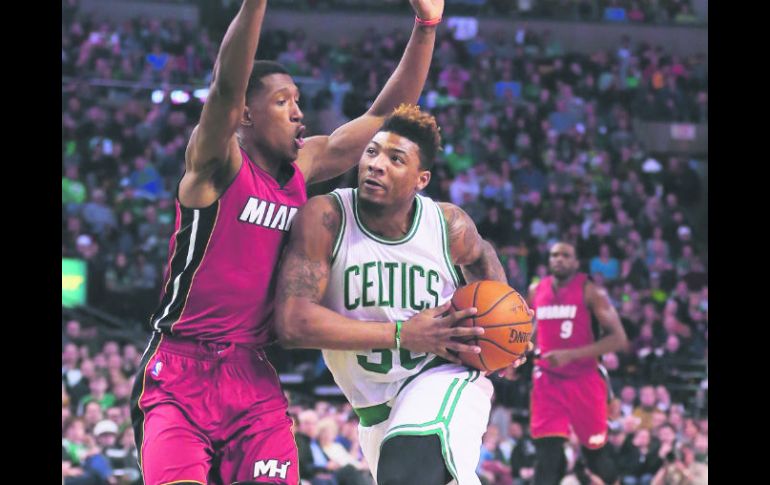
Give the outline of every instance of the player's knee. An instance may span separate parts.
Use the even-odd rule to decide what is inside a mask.
[[[443,485],[452,479],[448,476],[441,452],[441,446],[439,438],[435,435],[427,436],[397,436],[386,441],[382,446],[377,471],[377,485]]]
[[[607,484],[615,483],[618,478],[618,473],[617,468],[606,446],[601,447],[603,448],[595,449],[589,449],[584,447],[583,450],[587,465],[591,472],[598,476]]]
[[[564,454],[564,446],[565,439],[560,437],[548,437],[535,440],[535,445],[536,453],[534,483],[536,485],[558,485],[566,472],[566,458]]]

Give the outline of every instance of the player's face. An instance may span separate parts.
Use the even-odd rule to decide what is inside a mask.
[[[241,127],[252,130],[258,147],[265,152],[266,156],[280,159],[289,163],[297,159],[298,152],[304,145],[303,133],[305,128],[302,122],[303,114],[299,107],[299,89],[289,75],[277,73],[264,76],[261,80],[263,87],[249,99],[247,104],[248,112],[244,117],[247,125]]]
[[[382,206],[387,206],[410,201],[414,194],[426,187],[430,179],[430,171],[420,169],[419,148],[417,144],[405,137],[389,132],[378,132],[366,147],[359,163],[359,176],[358,180],[359,196],[368,202]]]
[[[575,255],[574,249],[570,245],[558,243],[551,248],[549,255],[549,271],[555,276],[560,279],[564,279],[569,277],[577,271],[579,265]]]

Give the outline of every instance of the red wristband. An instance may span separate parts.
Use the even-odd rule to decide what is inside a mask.
[[[442,21],[441,17],[434,19],[425,20],[421,19],[417,16],[415,18],[416,23],[423,26],[433,26],[437,25]]]

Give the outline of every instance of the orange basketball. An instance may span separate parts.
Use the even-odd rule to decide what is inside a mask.
[[[532,318],[529,313],[529,308],[525,300],[516,290],[501,282],[485,280],[472,283],[455,291],[452,300],[453,310],[460,310],[476,306],[478,312],[474,317],[464,319],[456,324],[463,326],[480,326],[485,328],[484,335],[465,338],[464,343],[480,346],[481,354],[465,353],[458,353],[459,358],[467,365],[483,371],[495,371],[507,367],[526,352],[532,335]]]

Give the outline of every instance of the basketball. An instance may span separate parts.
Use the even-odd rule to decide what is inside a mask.
[[[476,306],[478,313],[457,323],[461,326],[480,326],[485,328],[484,335],[467,338],[464,343],[480,346],[481,354],[475,354],[466,352],[457,354],[463,363],[482,371],[495,371],[507,367],[526,352],[532,335],[532,317],[526,301],[516,290],[501,282],[484,280],[471,283],[455,291],[452,300],[453,310],[460,310]]]

